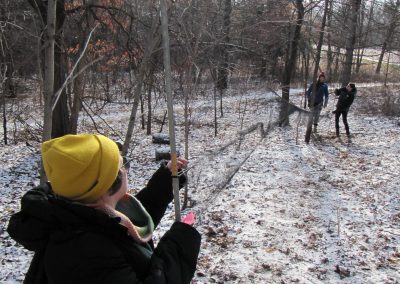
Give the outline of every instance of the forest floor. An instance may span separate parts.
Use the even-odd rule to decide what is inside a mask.
[[[334,137],[334,122],[331,114],[335,102],[332,98],[320,121],[318,137],[314,137],[309,144],[304,143],[305,115],[291,114],[289,127],[272,127],[277,117],[279,105],[276,96],[264,90],[236,94],[224,99],[224,116],[218,119],[218,135],[214,137],[213,102],[204,98],[193,101],[189,145],[190,156],[189,185],[190,209],[196,212],[198,220],[195,226],[202,234],[202,245],[194,283],[400,283],[400,120],[365,111],[372,101],[376,105],[375,91],[361,88],[348,118],[352,134],[349,140],[344,134],[340,140]],[[2,213],[0,227],[0,283],[21,283],[32,255],[10,239],[5,229],[10,215],[18,210],[20,198],[29,188],[38,183],[39,143],[30,140],[1,146],[0,151],[0,209]],[[130,170],[130,188],[141,188],[158,165],[153,156],[157,147],[138,125],[129,156],[135,159]],[[118,140],[116,133],[123,133],[129,113],[129,106],[109,105],[101,109],[100,117],[107,119],[107,126],[99,118],[97,128]],[[154,237],[156,242],[174,221],[172,204]],[[176,104],[177,142],[183,147],[182,107]],[[94,132],[88,116],[81,118],[82,132]],[[301,106],[301,97],[293,95],[294,103]],[[261,122],[266,137],[254,126]]]

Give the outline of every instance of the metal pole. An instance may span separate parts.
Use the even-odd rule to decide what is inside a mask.
[[[167,103],[169,126],[170,147],[171,157],[171,162],[172,182],[174,199],[175,215],[175,220],[180,222],[181,218],[180,210],[179,187],[179,178],[177,174],[177,158],[175,136],[175,131],[173,104],[171,86],[171,75],[170,54],[169,43],[168,26],[167,9],[166,4],[166,0],[160,0],[161,14],[162,44],[163,42],[163,57],[165,77],[165,83],[167,98]]]

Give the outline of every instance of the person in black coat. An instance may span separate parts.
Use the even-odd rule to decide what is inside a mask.
[[[347,118],[348,112],[354,100],[357,90],[354,83],[350,83],[345,87],[343,87],[335,90],[335,94],[338,98],[338,100],[336,106],[336,110],[332,111],[335,115],[335,120],[336,136],[338,137],[340,136],[339,125],[339,119],[341,115],[342,117],[343,123],[345,127],[346,134],[349,138],[350,136],[349,126],[348,123]]]
[[[58,284],[75,283],[116,283],[120,284],[145,283],[190,283],[195,271],[200,247],[201,236],[192,226],[194,222],[193,218],[185,218],[180,222],[175,222],[154,247],[152,240],[152,232],[159,223],[173,197],[172,190],[172,181],[169,163],[164,162],[151,178],[146,187],[134,197],[127,193],[127,173],[117,145],[114,141],[101,135],[82,134],[78,135],[68,135],[44,142],[42,146],[42,160],[49,183],[29,190],[22,198],[20,211],[11,217],[7,230],[12,238],[29,250],[34,251],[34,256],[23,283]],[[186,167],[187,161],[179,158],[178,168]]]

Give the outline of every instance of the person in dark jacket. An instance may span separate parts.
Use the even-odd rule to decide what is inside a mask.
[[[351,83],[350,83],[345,87],[343,87],[335,90],[335,94],[338,98],[337,104],[336,105],[336,110],[332,111],[335,115],[335,119],[336,135],[338,137],[340,136],[339,125],[339,119],[341,115],[342,117],[343,123],[345,127],[346,134],[349,138],[350,136],[349,126],[348,124],[347,117],[349,109],[353,102],[357,91],[355,84]]]
[[[7,230],[11,237],[27,249],[35,253],[23,283],[57,284],[104,283],[130,284],[135,283],[190,283],[195,271],[201,240],[200,234],[192,226],[194,222],[193,216],[183,218],[181,222],[175,222],[154,247],[152,240],[153,230],[159,223],[173,197],[170,163],[164,162],[151,178],[145,188],[138,193],[135,197],[127,193],[127,173],[117,145],[114,141],[102,135],[81,134],[65,136],[47,141],[42,144],[42,161],[49,182],[28,191],[22,198],[20,211],[11,217]],[[184,168],[188,161],[179,158],[178,168]]]
[[[321,72],[318,78],[316,85],[316,90],[314,94],[313,89],[313,84],[310,85],[306,93],[308,101],[308,106],[311,112],[308,123],[309,127],[314,126],[313,131],[317,133],[317,128],[319,120],[320,115],[322,108],[327,106],[329,98],[328,86],[325,82],[325,76],[324,72]]]

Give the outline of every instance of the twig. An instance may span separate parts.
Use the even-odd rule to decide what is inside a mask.
[[[341,208],[337,207],[337,222],[338,236],[340,239],[340,209]]]
[[[52,107],[52,111],[54,111],[55,108],[58,101],[63,90],[70,80],[73,75],[76,68],[83,57],[86,51],[90,41],[92,35],[95,30],[99,25],[99,23],[96,24],[96,25],[91,31],[86,42],[83,50],[78,59],[75,63],[70,73],[65,80],[63,84],[60,88],[56,93],[55,96],[55,100]],[[99,58],[90,63],[90,65],[91,65],[101,59]],[[88,68],[87,67],[86,65],[84,69]]]
[[[298,119],[296,127],[296,145],[298,145],[299,129],[299,127],[301,119],[301,112],[299,112]]]
[[[82,105],[82,107],[85,111],[92,121],[97,132],[100,133],[101,133],[97,127],[97,125],[94,119],[90,114],[89,112],[84,105],[85,104],[87,104],[87,108],[95,115],[97,115],[100,119],[101,120],[113,131],[118,138],[122,140],[122,138],[120,134],[115,131],[115,129],[108,124],[105,119],[104,119],[99,115],[94,112],[88,104],[81,99]]]

